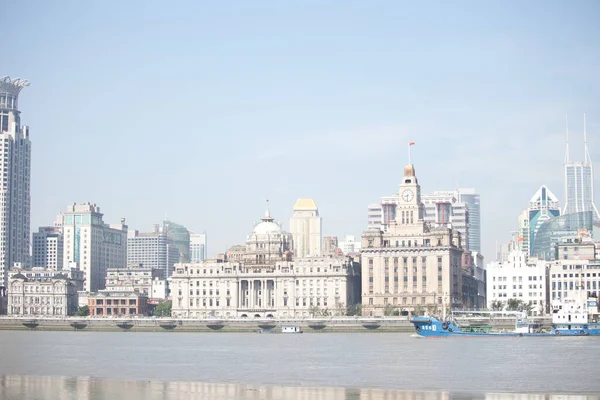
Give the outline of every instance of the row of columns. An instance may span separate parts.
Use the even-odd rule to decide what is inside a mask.
[[[240,304],[238,304],[238,308],[247,308],[251,309],[260,308],[274,308],[275,304],[270,305],[271,297],[268,288],[268,281],[273,282],[273,291],[275,286],[273,280],[265,279],[253,279],[251,280],[241,280],[238,287],[238,297]],[[245,295],[245,290],[248,290],[248,296]],[[260,289],[261,295],[257,296]]]

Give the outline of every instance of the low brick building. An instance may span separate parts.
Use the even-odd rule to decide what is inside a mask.
[[[88,300],[88,305],[91,316],[116,316],[139,315],[147,315],[147,306],[148,296],[138,291],[101,290],[96,293],[90,293]]]

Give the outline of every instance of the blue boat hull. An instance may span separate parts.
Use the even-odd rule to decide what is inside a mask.
[[[500,337],[514,337],[567,336],[600,336],[600,324],[571,326],[553,326],[551,333],[541,333],[493,332],[463,332],[461,328],[451,321],[441,321],[436,318],[430,317],[414,317],[411,321],[414,325],[417,334],[422,337]]]

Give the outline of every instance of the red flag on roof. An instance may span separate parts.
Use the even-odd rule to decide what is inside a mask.
[[[408,146],[409,145],[410,146],[415,145],[415,142],[409,142]]]

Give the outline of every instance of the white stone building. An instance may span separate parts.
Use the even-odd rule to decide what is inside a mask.
[[[77,290],[70,280],[64,276],[57,275],[51,278],[29,279],[21,274],[16,274],[9,280],[8,309],[8,315],[28,315],[51,316],[65,316],[74,314],[77,310],[78,301],[77,298]]]
[[[40,227],[38,232],[33,233],[32,256],[32,267],[47,268],[55,270],[61,270],[63,267],[63,244],[62,227],[58,226],[50,226],[46,227]]]
[[[546,274],[546,262],[532,258],[528,260],[527,253],[515,250],[510,253],[506,262],[492,262],[487,265],[487,296],[488,308],[492,308],[492,303],[499,301],[503,302],[505,308],[508,300],[512,298],[520,300],[531,305],[531,315],[541,315],[545,314],[548,308],[548,304],[546,294],[547,287]]]
[[[154,281],[157,280],[156,284],[159,285],[158,281],[165,282],[167,281],[163,278],[162,271],[158,269],[135,266],[129,266],[126,268],[108,268],[106,275],[106,290],[120,291],[124,291],[128,290],[132,291],[136,291],[148,297],[152,297]],[[164,288],[164,283],[162,285]]]
[[[389,309],[409,313],[418,313],[428,310],[441,313],[446,308],[463,306],[462,257],[463,252],[460,233],[446,227],[433,228],[424,221],[424,211],[421,199],[421,192],[413,165],[406,165],[397,197],[400,203],[395,207],[395,219],[389,222],[388,230],[367,229],[362,236],[361,258],[362,274],[362,315],[381,316]]]
[[[9,281],[14,275],[20,274],[24,276],[28,279],[45,279],[54,278],[55,276],[62,277],[67,277],[75,287],[77,291],[83,290],[84,278],[83,272],[75,268],[63,270],[58,270],[47,268],[34,267],[29,269],[17,268],[12,268],[9,272]]]
[[[67,208],[63,218],[63,227],[64,247],[63,264],[66,269],[73,262],[84,272],[85,280],[85,291],[92,292],[105,288],[106,268],[126,268],[127,252],[127,226],[123,217],[120,224],[112,225],[105,224],[99,207],[95,204],[87,203],[78,205],[74,203]]]
[[[302,198],[297,200],[293,208],[293,213],[290,219],[290,232],[293,238],[294,257],[301,258],[312,256],[320,256],[322,248],[322,220],[319,214],[317,205],[313,199]]]
[[[18,96],[21,90],[30,83],[25,80],[15,79],[6,76],[0,78],[0,170],[4,173],[0,182],[0,286],[6,286],[8,282],[8,270],[18,263],[24,266],[29,266],[30,236],[30,201],[31,149],[30,132],[28,126],[21,126],[18,105]]]
[[[192,264],[178,264],[170,281],[173,317],[201,318],[210,316],[221,317],[244,317],[255,318],[276,317],[285,318],[306,317],[324,314],[345,314],[347,306],[359,301],[358,286],[359,264],[349,257],[311,257],[293,260],[291,250],[291,235],[280,228],[268,211],[248,236],[243,253],[237,255],[236,261],[220,262],[213,260]]]

